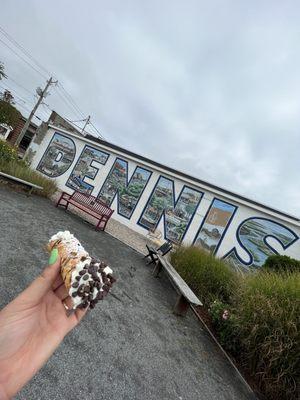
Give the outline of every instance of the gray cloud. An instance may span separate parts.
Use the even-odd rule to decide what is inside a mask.
[[[38,60],[58,77],[86,115],[91,114],[95,123],[108,140],[209,181],[282,209],[299,215],[299,202],[300,188],[298,183],[300,136],[300,87],[299,72],[300,56],[297,50],[300,37],[298,26],[300,7],[296,1],[256,1],[252,2],[222,1],[203,2],[199,1],[146,2],[98,1],[83,2],[65,1],[40,2],[31,0],[16,3],[6,0],[1,5],[2,26],[30,51]],[[0,42],[1,56],[6,65],[7,73],[30,90],[43,83],[43,79],[3,47]],[[78,115],[68,108],[53,89],[47,101],[52,108],[72,119],[79,119]]]

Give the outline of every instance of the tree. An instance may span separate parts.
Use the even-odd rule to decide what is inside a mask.
[[[13,128],[15,128],[18,123],[19,120],[22,116],[20,112],[12,105],[9,103],[4,101],[0,101],[0,124],[5,124],[12,127]]]
[[[4,66],[2,62],[0,62],[0,80],[7,77],[5,73],[4,72]]]

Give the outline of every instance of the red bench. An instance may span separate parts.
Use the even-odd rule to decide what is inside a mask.
[[[76,191],[71,195],[65,192],[62,192],[61,196],[56,205],[56,207],[61,206],[67,209],[69,204],[71,204],[87,213],[88,214],[99,220],[99,221],[95,228],[96,230],[100,229],[100,230],[104,231],[107,223],[114,211],[105,204],[95,197],[91,195],[84,194]]]

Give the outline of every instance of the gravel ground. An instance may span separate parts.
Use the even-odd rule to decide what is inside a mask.
[[[51,235],[60,230],[69,230],[74,233],[90,253],[109,262],[118,280],[112,291],[122,300],[109,296],[92,311],[88,313],[80,325],[69,334],[51,358],[26,387],[16,396],[17,400],[59,399],[86,400],[106,399],[121,400],[249,400],[253,398],[234,370],[219,351],[191,312],[184,319],[171,314],[177,296],[166,278],[155,279],[139,253],[108,234],[96,231],[76,215],[55,208],[49,200],[34,196],[28,197],[23,193],[0,187],[1,230],[0,241],[1,254],[0,269],[0,309],[9,302],[39,274],[47,259],[43,247]]]

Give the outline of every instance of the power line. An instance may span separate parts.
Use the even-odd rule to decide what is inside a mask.
[[[18,57],[23,61],[31,68],[37,72],[39,74],[45,79],[47,79],[48,78],[44,75],[31,64],[23,57],[19,54],[6,43],[0,38],[0,42],[1,42],[9,49]]]
[[[17,47],[30,59],[42,70],[48,75],[51,75],[51,73],[36,60],[27,50],[10,35],[5,29],[0,26],[0,32],[13,44]]]
[[[69,102],[68,101],[62,94],[58,89],[59,88],[55,87],[55,91],[57,94],[65,104],[71,111],[73,115],[78,116],[78,113],[76,109],[74,113],[74,106]]]
[[[20,99],[26,103],[30,103],[31,101],[33,104],[33,100],[30,100],[26,98],[26,100],[18,94],[19,93],[14,89],[13,89],[7,85],[4,85],[7,87],[5,87],[1,85],[0,86],[3,90],[7,90],[11,92],[12,92],[13,97],[16,97]],[[17,94],[15,94],[16,92]]]
[[[18,107],[24,108],[23,109],[30,113],[31,111],[31,110],[27,108],[27,107],[20,103],[15,103],[19,106]],[[38,116],[39,115],[34,115],[34,118],[36,118],[41,121],[44,119]]]
[[[105,140],[107,140],[105,138],[95,126],[90,120],[90,123],[94,129],[98,134],[100,137],[101,138]]]
[[[60,82],[58,85],[63,92],[64,92],[66,97],[69,98],[70,103],[73,104],[73,107],[78,110],[79,114],[82,114],[84,117],[84,113],[82,113],[82,112],[75,101],[73,99],[69,93]]]
[[[47,79],[44,74],[41,70],[45,72],[48,76],[52,74],[42,65],[19,43],[7,32],[0,25],[0,33],[13,45],[20,51],[39,68],[39,70],[22,56],[19,54],[5,42],[0,38],[0,41],[18,57],[23,61],[36,72],[44,78]],[[55,88],[56,92],[59,96],[69,108],[75,110],[76,115],[78,113],[84,119],[84,114],[70,94],[64,87],[60,82]],[[105,139],[100,132],[90,120],[88,122],[94,129],[101,138]],[[28,92],[31,94],[29,90],[25,88],[21,85],[16,82],[11,78],[8,78]],[[77,122],[84,121],[81,120]]]
[[[32,95],[32,92],[28,89],[27,89],[23,86],[17,82],[9,76],[6,74],[6,77],[15,84],[21,88],[25,91]]]

